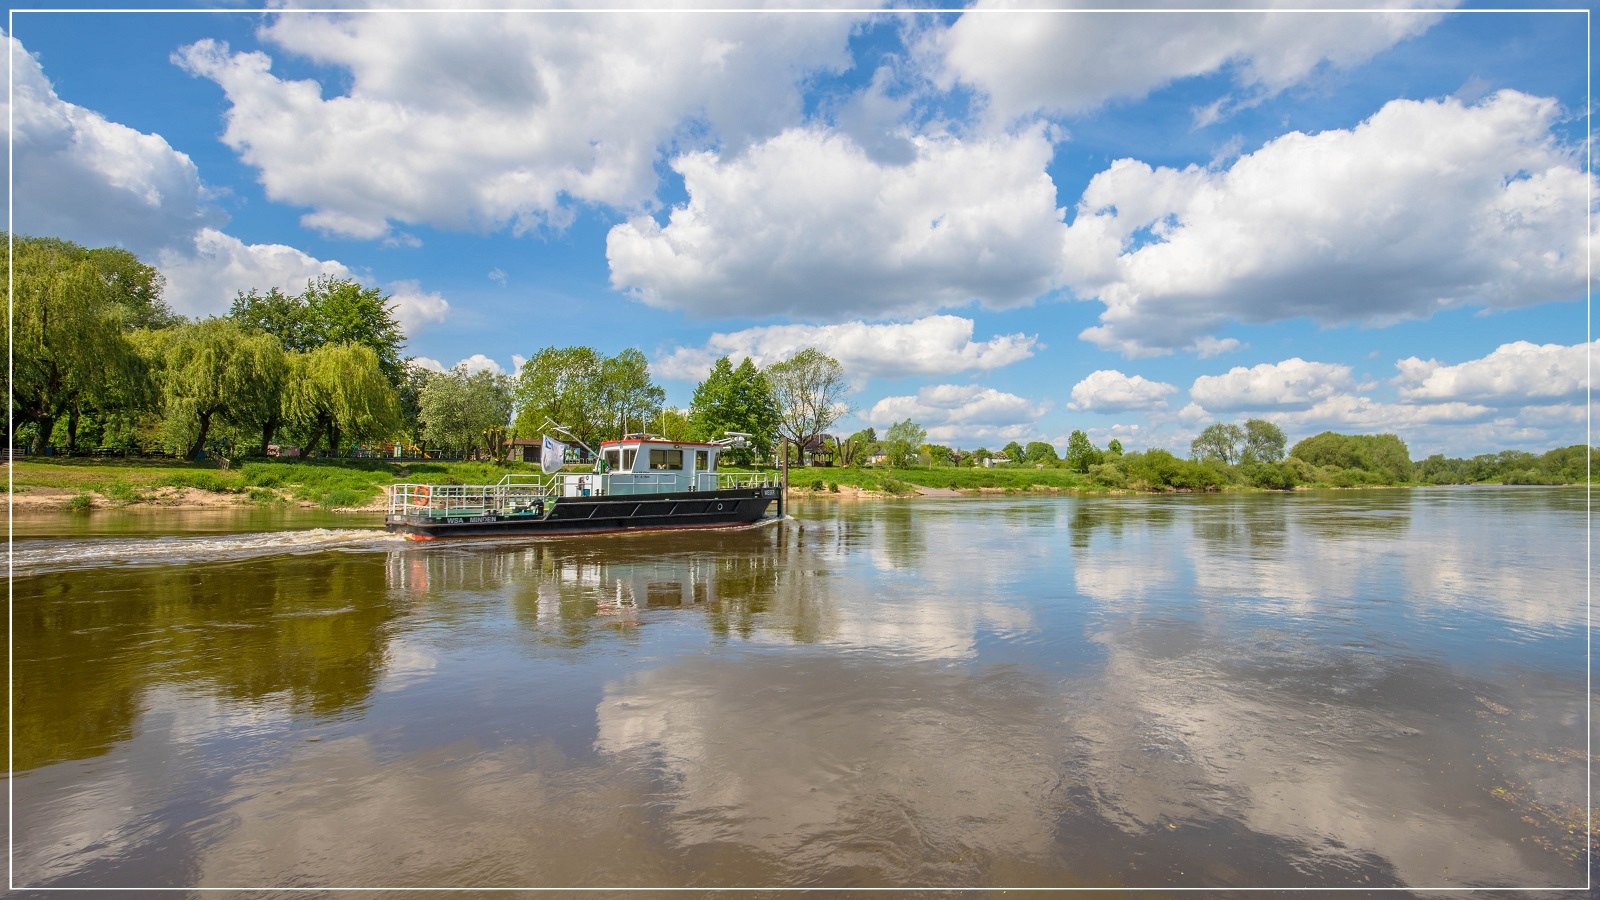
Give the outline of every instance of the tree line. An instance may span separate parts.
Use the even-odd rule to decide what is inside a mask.
[[[195,459],[206,450],[264,454],[274,441],[338,455],[358,445],[394,441],[504,459],[512,436],[536,437],[551,420],[591,445],[629,432],[652,431],[677,439],[712,440],[731,430],[751,435],[751,447],[736,454],[746,462],[772,458],[777,441],[806,445],[849,412],[845,374],[837,361],[812,348],[765,368],[721,358],[697,388],[689,410],[666,409],[664,391],[651,377],[645,355],[632,347],[610,357],[590,347],[547,347],[535,353],[515,376],[458,367],[448,372],[429,371],[404,356],[406,338],[386,294],[353,280],[323,276],[293,295],[279,289],[239,291],[226,315],[193,320],[174,313],[162,298],[163,276],[122,248],[89,249],[66,240],[18,235],[14,244],[15,360],[10,445],[75,453],[81,449],[164,450]]]

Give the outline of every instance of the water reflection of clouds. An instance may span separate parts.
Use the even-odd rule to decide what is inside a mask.
[[[1392,871],[1399,883],[1418,886],[1477,885],[1562,886],[1577,877],[1551,856],[1530,855],[1511,833],[1527,832],[1510,808],[1483,809],[1483,773],[1474,756],[1471,729],[1440,715],[1442,708],[1423,713],[1372,703],[1372,686],[1387,677],[1422,678],[1441,691],[1431,702],[1458,707],[1469,697],[1446,671],[1398,675],[1389,662],[1355,662],[1313,655],[1279,660],[1287,670],[1247,677],[1197,640],[1189,653],[1154,658],[1127,646],[1140,638],[1112,632],[1096,636],[1108,649],[1106,672],[1082,689],[1086,697],[1074,725],[1088,737],[1084,776],[1094,785],[1100,814],[1129,831],[1141,832],[1170,823],[1179,829],[1223,818],[1302,846],[1310,859],[1364,861]],[[1323,686],[1351,680],[1367,684],[1365,701],[1319,700],[1291,687],[1293,682]],[[1248,648],[1233,648],[1221,655],[1249,653]]]
[[[912,664],[846,663],[818,656],[809,663],[762,659],[738,664],[682,662],[610,683],[598,710],[597,750],[620,764],[654,771],[659,779],[666,824],[680,845],[732,842],[778,857],[808,873],[861,866],[893,885],[965,881],[973,856],[1027,856],[1045,853],[1054,841],[1054,820],[1067,806],[1059,776],[1062,744],[1051,736],[1062,719],[1046,697],[1014,682],[998,683]]]
[[[1258,613],[1305,618],[1342,610],[1352,601],[1398,601],[1415,612],[1434,616],[1466,611],[1489,615],[1541,635],[1581,627],[1583,611],[1583,518],[1532,492],[1520,493],[1513,528],[1495,527],[1508,501],[1481,493],[1460,492],[1440,498],[1423,491],[1388,491],[1338,496],[1225,498],[1211,502],[1173,502],[1178,519],[1117,521],[1113,510],[1074,518],[1073,576],[1078,592],[1101,602],[1193,598],[1244,606]]]

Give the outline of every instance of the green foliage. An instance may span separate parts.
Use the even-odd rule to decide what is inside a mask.
[[[232,479],[225,479],[215,472],[202,470],[190,470],[171,473],[156,480],[154,484],[160,487],[190,488],[217,493],[231,493],[237,491]]]
[[[1585,460],[1590,455],[1600,464],[1600,451],[1587,451],[1586,445],[1578,444],[1552,450],[1540,456],[1527,452],[1509,450],[1491,454],[1483,454],[1467,459],[1446,457],[1442,454],[1434,454],[1416,464],[1413,477],[1417,481],[1429,484],[1465,484],[1491,482],[1510,484],[1578,484],[1586,481]]]
[[[1345,470],[1347,474],[1334,482],[1340,487],[1339,481],[1347,481],[1351,484],[1390,484],[1410,480],[1413,468],[1406,445],[1394,434],[1366,435],[1344,435],[1329,431],[1301,441],[1291,450],[1290,455],[1318,467]]]
[[[362,506],[366,503],[370,495],[362,491],[341,488],[331,491],[319,498],[319,505],[325,508],[349,508]]]
[[[891,426],[888,430],[882,443],[882,449],[890,467],[901,467],[913,464],[921,446],[926,442],[927,430],[908,418]]]
[[[1215,423],[1206,428],[1191,442],[1191,457],[1196,460],[1212,460],[1227,465],[1232,465],[1239,461],[1240,451],[1246,437],[1245,431],[1235,424]]]
[[[1000,451],[1005,454],[1012,463],[1019,463],[1023,460],[1024,454],[1023,448],[1017,441],[1011,441]]]
[[[1243,463],[1240,467],[1240,474],[1246,484],[1260,488],[1276,490],[1292,490],[1297,483],[1294,469],[1282,462],[1251,461]]]
[[[63,504],[63,508],[69,511],[80,512],[86,512],[90,510],[93,504],[92,497],[86,493],[80,493],[70,498]]]
[[[155,342],[162,362],[159,375],[165,423],[175,443],[186,446],[185,457],[193,460],[204,448],[214,419],[241,425],[260,423],[279,414],[279,397],[287,376],[288,361],[276,339],[268,334],[250,333],[229,319],[210,319],[165,330]]]
[[[1052,466],[1059,462],[1059,456],[1054,446],[1047,442],[1035,441],[1029,443],[1024,450],[1023,462],[1032,465],[1043,464],[1047,466]]]
[[[429,380],[419,397],[419,419],[423,424],[423,436],[432,444],[461,450],[468,456],[479,447],[489,445],[498,461],[503,445],[489,440],[495,428],[504,429],[512,415],[513,379],[485,370],[470,374],[464,367],[459,367]]]
[[[1103,457],[1102,453],[1095,448],[1083,431],[1074,429],[1069,436],[1066,459],[1067,467],[1077,472],[1084,473],[1089,472],[1091,467],[1101,463]]]
[[[1124,452],[1123,446],[1118,439],[1113,438],[1108,444],[1106,454],[1112,456],[1122,456]]]
[[[397,393],[397,402],[400,427],[405,437],[414,445],[419,444],[423,441],[424,424],[421,415],[421,396],[428,383],[441,374],[408,361],[404,372],[404,376]]]
[[[338,452],[346,439],[359,442],[384,437],[398,428],[399,408],[397,391],[385,377],[378,354],[368,346],[351,343],[322,345],[311,352],[291,357],[292,366],[284,401],[285,414],[307,435],[302,445],[308,454],[317,448],[323,436],[327,436],[331,448]]]
[[[329,345],[355,344],[372,350],[385,379],[397,388],[407,379],[401,355],[406,338],[394,316],[389,297],[374,287],[365,287],[353,280],[325,275],[309,282],[302,293],[290,297],[275,288],[264,295],[254,289],[237,295],[229,316],[245,328],[273,335],[287,351],[308,353]]]
[[[607,434],[619,437],[630,432],[646,431],[649,424],[657,418],[665,399],[665,391],[651,380],[647,358],[636,348],[626,348],[615,356],[602,360],[598,393],[595,400],[605,412],[603,419]]]
[[[1138,482],[1151,489],[1214,490],[1227,482],[1227,473],[1215,462],[1180,459],[1164,449],[1154,448],[1142,453],[1136,452],[1123,456],[1123,464],[1131,483]]]
[[[725,455],[734,464],[749,465],[755,457],[766,458],[771,457],[778,426],[778,407],[767,378],[747,356],[737,368],[733,366],[728,356],[718,359],[708,376],[696,388],[690,408],[691,432],[694,439],[706,441],[720,439],[728,431],[751,434],[752,449],[730,450]]]
[[[98,491],[106,498],[120,505],[138,502],[144,498],[143,492],[133,485],[125,481],[117,480],[103,484]]]
[[[1244,463],[1260,462],[1265,463],[1275,463],[1283,459],[1286,445],[1286,436],[1280,427],[1270,421],[1252,418],[1246,421],[1244,428],[1244,444],[1241,454],[1240,461]]]
[[[11,402],[16,425],[36,424],[34,451],[41,453],[52,437],[56,420],[66,415],[75,422],[83,410],[124,407],[141,403],[147,395],[146,365],[127,333],[133,322],[160,316],[150,304],[160,301],[147,295],[159,290],[158,275],[143,279],[123,275],[120,253],[100,255],[65,240],[17,236],[14,248],[14,267],[6,273],[12,281],[13,323],[8,335],[14,356]]]
[[[838,361],[814,348],[807,347],[789,359],[769,366],[765,373],[777,410],[777,435],[803,447],[853,410],[844,400],[848,387],[843,368]],[[919,446],[922,440],[911,446]]]
[[[1128,481],[1126,473],[1116,465],[1107,463],[1089,465],[1087,472],[1090,481],[1095,484],[1110,488],[1123,488],[1127,486]]]

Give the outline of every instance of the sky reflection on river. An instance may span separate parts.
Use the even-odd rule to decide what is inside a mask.
[[[18,884],[272,886],[1570,886],[1584,883],[1584,516],[1581,490],[1444,490],[1319,495],[796,503],[796,522],[738,531],[535,541],[396,545],[377,541],[168,565],[41,571],[16,580],[16,856]]]

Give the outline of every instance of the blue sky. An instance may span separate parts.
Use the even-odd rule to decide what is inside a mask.
[[[1045,439],[1063,447],[1070,431],[1182,451],[1205,424],[1260,416],[1279,422],[1294,440],[1325,430],[1400,433],[1415,455],[1549,448],[1585,441],[1590,176],[1585,165],[1587,14],[1424,9],[1331,14],[1259,7],[1235,13],[1006,12],[984,2],[962,12],[453,12],[13,13],[13,229],[129,248],[164,271],[169,302],[188,316],[223,314],[238,290],[298,287],[322,272],[353,276],[391,293],[421,365],[514,368],[545,345],[642,349],[674,405],[685,406],[708,365],[723,352],[769,364],[811,344],[841,359],[855,387],[841,431],[914,418],[938,441],[966,448]]]

